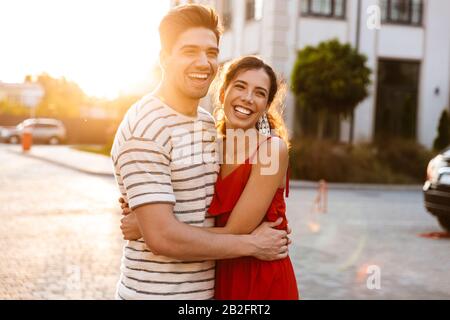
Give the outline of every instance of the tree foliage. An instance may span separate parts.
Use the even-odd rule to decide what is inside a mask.
[[[44,96],[36,109],[36,115],[39,116],[64,117],[75,118],[80,116],[80,108],[87,102],[87,97],[80,87],[75,83],[62,78],[57,79],[52,77],[47,74],[42,74],[37,77],[36,82],[42,86],[45,92]]]
[[[350,115],[359,103],[367,97],[371,71],[366,65],[367,59],[365,55],[359,53],[348,44],[341,44],[338,40],[334,39],[333,40],[322,42],[316,47],[308,46],[298,53],[291,77],[292,90],[298,100],[300,107],[309,108],[313,110],[319,114],[319,139],[323,134],[323,124],[328,113],[333,113],[346,117]]]

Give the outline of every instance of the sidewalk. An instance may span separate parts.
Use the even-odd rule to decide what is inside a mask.
[[[113,177],[113,166],[110,157],[98,154],[76,150],[68,146],[59,146],[37,145],[33,146],[29,152],[23,153],[20,145],[14,145],[7,148],[8,151],[52,163],[64,167],[85,173],[101,176]],[[372,190],[385,191],[389,190],[404,191],[420,191],[423,185],[395,185],[373,184],[345,183],[327,183],[328,189],[339,190]],[[290,180],[290,188],[295,189],[318,189],[319,185],[318,182],[299,180]]]
[[[84,173],[100,176],[114,177],[113,164],[111,158],[100,154],[96,154],[77,150],[65,145],[61,146],[36,145],[32,146],[31,150],[27,152],[23,152],[20,145],[14,145],[7,148],[8,151],[48,162]]]

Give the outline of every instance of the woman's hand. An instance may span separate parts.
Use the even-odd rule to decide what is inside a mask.
[[[122,211],[122,215],[126,216],[132,212],[130,208],[129,207],[128,203],[126,201],[123,197],[120,197],[119,200],[118,200],[121,206]]]
[[[142,238],[142,235],[134,212],[129,208],[128,204],[123,197],[119,198],[119,202],[121,205],[123,217],[120,221],[122,222],[120,227],[122,231],[124,241],[125,240],[136,240]]]

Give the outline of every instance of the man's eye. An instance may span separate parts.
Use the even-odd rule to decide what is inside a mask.
[[[208,56],[212,58],[217,58],[218,57],[218,53],[216,52],[210,52],[209,51]]]
[[[195,55],[195,51],[191,50],[187,50],[189,51],[184,51],[184,54],[189,55]]]

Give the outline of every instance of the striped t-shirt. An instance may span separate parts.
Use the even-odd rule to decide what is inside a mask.
[[[154,203],[174,203],[174,215],[178,220],[191,225],[208,227],[214,225],[214,218],[206,216],[214,191],[214,186],[219,170],[217,158],[216,133],[213,116],[199,106],[197,117],[189,117],[177,112],[150,94],[141,99],[129,109],[117,131],[111,153],[118,185],[121,193],[132,209],[142,205]],[[124,248],[121,267],[121,274],[117,290],[117,298],[124,299],[209,299],[213,297],[214,287],[215,265],[214,261],[199,261],[189,262],[152,254],[142,238],[137,241],[128,241]]]

